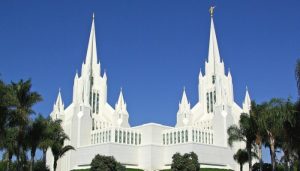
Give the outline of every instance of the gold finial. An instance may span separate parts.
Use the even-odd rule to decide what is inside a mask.
[[[211,16],[212,17],[213,17],[215,6],[211,6],[209,10],[209,12]]]

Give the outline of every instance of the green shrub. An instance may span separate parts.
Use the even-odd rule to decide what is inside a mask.
[[[113,156],[103,156],[98,154],[98,155],[95,156],[91,163],[91,169],[89,170],[94,171],[126,171],[126,168],[118,162],[117,162]]]

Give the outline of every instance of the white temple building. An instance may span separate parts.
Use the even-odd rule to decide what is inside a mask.
[[[223,168],[239,170],[239,166],[233,159],[233,154],[240,148],[244,146],[242,143],[235,143],[234,147],[229,147],[227,143],[227,128],[233,124],[238,124],[239,117],[241,113],[249,113],[250,107],[250,98],[247,90],[242,107],[235,103],[231,72],[225,72],[224,63],[220,56],[213,18],[211,14],[211,22],[208,54],[208,58],[205,64],[205,73],[199,72],[198,96],[198,101],[195,106],[191,106],[184,89],[177,115],[173,115],[178,119],[175,127],[163,125],[156,123],[147,123],[142,125],[131,127],[129,123],[129,114],[126,108],[127,105],[125,101],[121,90],[118,100],[114,106],[107,103],[107,77],[105,72],[101,75],[101,66],[97,56],[97,52],[94,17],[92,23],[86,56],[85,60],[82,65],[81,74],[76,73],[74,78],[73,93],[73,98],[72,102],[69,106],[65,107],[61,96],[61,92],[59,92],[56,102],[50,115],[52,119],[61,119],[63,128],[70,139],[64,144],[70,144],[77,150],[67,152],[65,156],[59,160],[57,171],[66,171],[77,169],[88,168],[95,155],[98,154],[109,156],[113,156],[124,165],[129,168],[137,168],[149,171],[165,169],[170,168],[172,161],[172,156],[177,152],[184,153],[195,152],[198,156],[201,167]],[[47,164],[52,171],[53,159],[51,150],[47,151]]]

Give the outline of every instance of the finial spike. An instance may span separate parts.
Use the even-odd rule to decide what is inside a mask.
[[[95,16],[93,11],[93,16],[92,17],[94,21]]]

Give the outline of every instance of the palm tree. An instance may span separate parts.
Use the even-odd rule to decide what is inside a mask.
[[[240,171],[243,171],[243,167],[244,163],[246,163],[249,159],[248,154],[246,150],[239,149],[233,157],[235,161],[237,161],[240,165]]]
[[[58,159],[64,156],[64,154],[70,150],[75,150],[75,148],[73,146],[69,145],[64,146],[65,141],[70,139],[69,138],[66,134],[65,134],[63,129],[61,126],[61,121],[55,122],[56,121],[52,121],[51,132],[53,133],[52,136],[53,140],[51,146],[51,150],[54,158],[54,162],[53,165],[54,171],[56,171]]]
[[[264,121],[262,116],[263,112],[262,112],[265,106],[263,105],[256,104],[256,102],[254,101],[251,102],[251,107],[250,114],[251,116],[254,120],[256,124],[257,128],[256,138],[255,143],[256,144],[258,148],[257,155],[259,160],[259,164],[260,170],[263,170],[262,150],[262,146],[266,140],[265,141],[266,134],[265,130],[263,128],[263,123]]]
[[[252,146],[253,146],[256,139],[257,127],[255,122],[253,118],[249,115],[245,113],[242,113],[240,117],[239,124],[239,126],[235,125],[230,126],[227,131],[228,137],[228,143],[230,147],[232,147],[234,142],[241,141],[245,142],[246,146],[246,150],[248,154],[249,158],[249,171],[252,171]]]
[[[299,130],[300,130],[300,94],[300,59],[298,59],[296,64],[295,71],[295,76],[297,84],[298,96],[298,100],[295,105],[296,112],[295,115],[294,120],[295,118],[295,123],[291,130],[292,138],[292,145],[294,150],[297,155],[298,162],[297,166],[297,170],[300,170],[300,134]]]
[[[49,118],[48,117],[45,121],[45,126],[46,128],[44,132],[41,140],[39,144],[39,148],[41,149],[43,154],[42,159],[42,160],[45,166],[46,162],[46,154],[48,149],[50,148],[54,141],[53,139],[56,129],[54,128],[59,127],[60,127],[61,121],[62,120],[56,120],[54,121]]]
[[[41,96],[36,92],[32,92],[31,89],[31,80],[27,80],[27,81],[20,80],[20,81],[16,83],[12,82],[12,87],[11,85],[13,95],[14,97],[14,108],[13,112],[14,122],[18,129],[18,136],[17,140],[19,152],[20,153],[16,155],[17,159],[17,166],[18,170],[22,171],[24,169],[19,165],[21,165],[20,160],[20,156],[23,163],[26,158],[22,157],[25,153],[25,141],[24,143],[25,137],[25,131],[29,121],[29,117],[30,115],[35,113],[32,108],[36,103],[42,100]]]
[[[276,146],[279,142],[276,141],[284,134],[283,129],[284,131],[284,122],[290,119],[291,112],[287,106],[287,102],[282,99],[273,98],[268,102],[263,103],[263,105],[265,105],[262,116],[261,116],[264,121],[262,126],[265,131],[266,131],[267,135],[267,144],[269,144],[270,148],[271,162],[272,166],[272,170],[275,171],[276,167]]]
[[[18,152],[16,140],[18,135],[18,130],[15,126],[15,128],[7,128],[5,136],[2,140],[2,145],[5,150],[5,154],[7,162],[6,171],[10,171],[11,169],[11,163],[13,155],[17,153]]]
[[[42,141],[45,135],[45,134],[47,127],[46,122],[47,122],[45,118],[41,115],[39,115],[31,124],[29,127],[28,133],[27,137],[30,150],[31,150],[31,160],[30,171],[34,170],[33,169],[34,163],[34,159],[36,151],[39,145]]]

